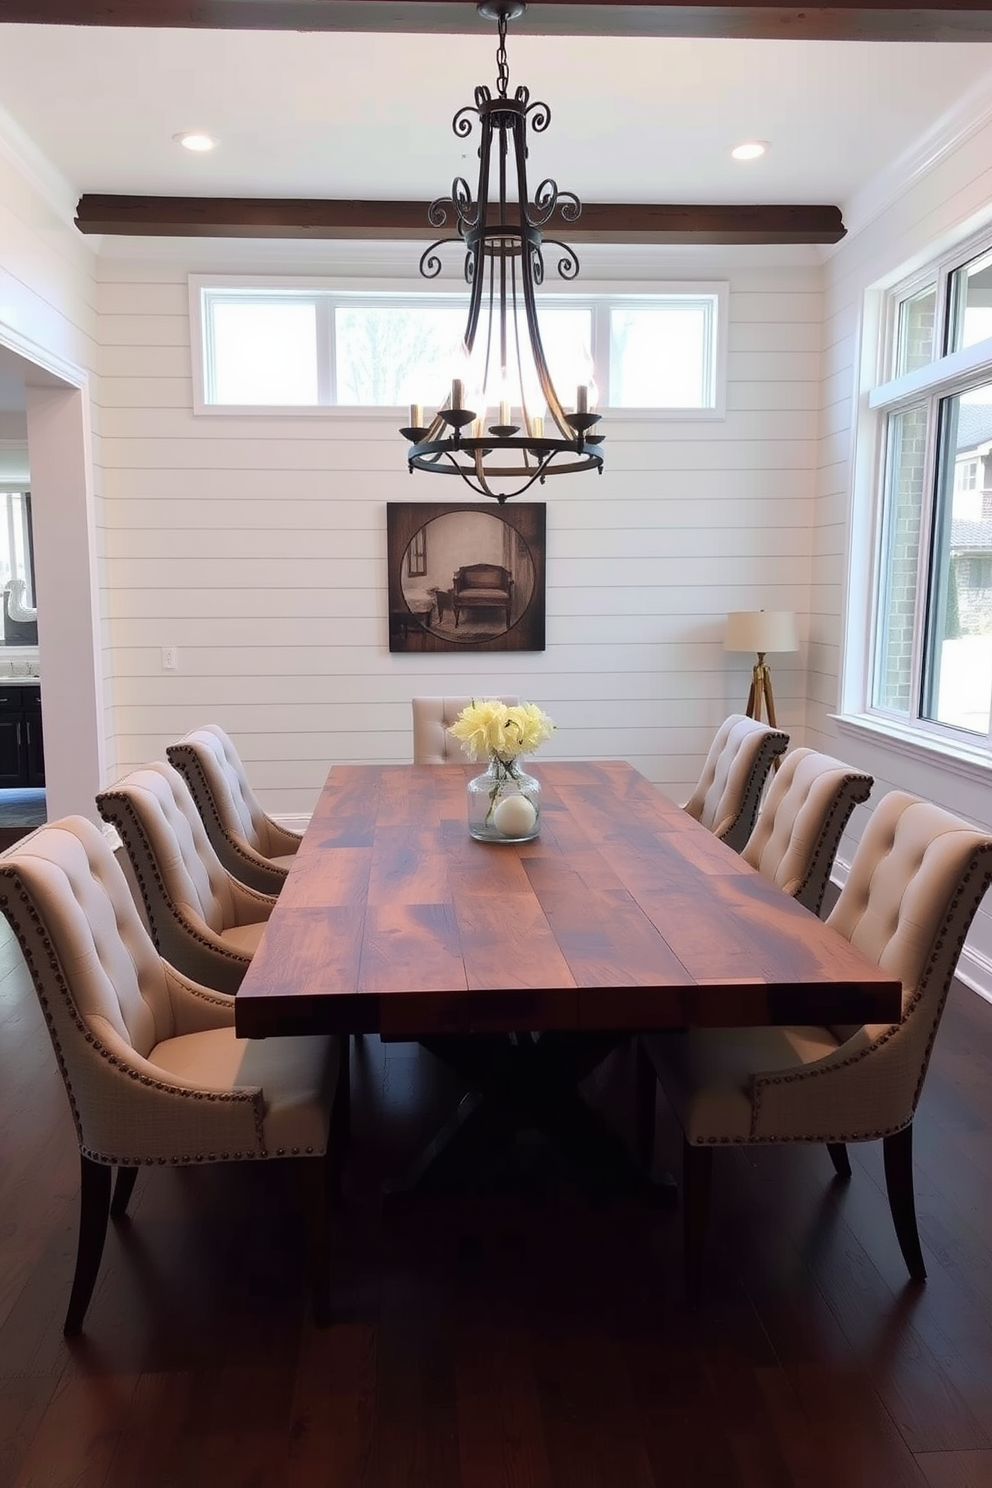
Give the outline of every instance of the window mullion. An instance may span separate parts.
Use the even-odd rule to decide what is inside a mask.
[[[924,692],[932,662],[926,654],[931,634],[931,612],[936,581],[935,564],[935,537],[938,519],[938,504],[940,500],[939,433],[940,398],[935,394],[928,403],[923,479],[925,498],[922,503],[917,572],[917,599],[914,621],[911,671],[915,718],[924,718],[926,713]]]
[[[335,302],[331,294],[322,294],[317,296],[315,329],[317,340],[316,348],[318,401],[321,406],[334,406],[337,402],[337,394],[335,372],[336,363],[334,342],[335,332]]]

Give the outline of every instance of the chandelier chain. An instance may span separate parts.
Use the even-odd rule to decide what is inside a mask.
[[[509,78],[508,58],[506,48],[507,20],[505,11],[498,16],[498,45],[496,54],[497,68],[497,92],[502,99],[507,97]]]

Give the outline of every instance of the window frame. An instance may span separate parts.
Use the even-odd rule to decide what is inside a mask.
[[[403,406],[341,404],[334,401],[334,311],[340,304],[423,308],[424,302],[467,306],[467,290],[463,285],[446,289],[424,288],[421,281],[365,281],[256,275],[189,274],[188,282],[194,415],[211,416],[371,418],[395,422],[404,411]],[[590,308],[592,315],[592,354],[600,397],[599,410],[616,418],[665,421],[722,420],[726,418],[729,281],[692,281],[611,285],[588,283],[578,292],[573,285],[544,284],[538,299],[538,307],[558,301],[574,308]],[[205,296],[213,291],[236,299],[239,293],[256,298],[270,291],[273,297],[290,294],[316,303],[318,396],[328,399],[312,404],[223,404],[207,401],[207,360],[213,336],[212,319],[205,311]],[[708,302],[711,331],[704,359],[713,397],[712,407],[613,407],[608,400],[610,312],[615,308],[654,308],[671,299]]]
[[[835,718],[839,726],[884,738],[895,748],[917,758],[924,755],[973,779],[986,780],[992,765],[992,716],[987,735],[922,717],[933,669],[928,650],[929,619],[941,581],[934,539],[954,494],[954,480],[941,480],[941,402],[992,382],[992,336],[952,352],[941,352],[961,307],[955,300],[954,274],[992,251],[992,229],[987,228],[956,244],[907,275],[867,291],[862,326],[862,417],[858,419],[852,532],[859,530],[858,509],[870,518],[860,529],[868,534],[863,544],[852,541],[846,612],[846,643],[842,680],[842,712]],[[880,622],[886,611],[885,567],[890,539],[888,478],[891,419],[915,407],[927,410],[910,672],[910,710],[904,714],[875,702],[879,661],[883,645]],[[887,376],[898,354],[900,306],[924,291],[929,283],[935,286],[932,356],[927,364],[895,376]]]

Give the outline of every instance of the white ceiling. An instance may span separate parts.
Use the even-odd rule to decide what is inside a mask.
[[[478,34],[371,34],[70,27],[0,24],[0,134],[70,212],[82,192],[426,200],[446,194],[456,173],[472,180],[477,136],[457,141],[450,122],[481,83],[495,89],[495,27]],[[543,36],[525,33],[530,14],[508,33],[510,87],[523,84],[553,112],[550,130],[531,137],[530,184],[547,175],[588,202],[832,204],[845,208],[903,162],[925,160],[928,147],[992,108],[992,45]],[[0,409],[24,409],[20,358],[0,362]],[[203,129],[220,141],[212,155],[194,155],[174,143],[174,134]],[[748,166],[730,160],[729,148],[747,137],[769,141],[769,154]]]
[[[449,126],[456,110],[471,102],[475,84],[495,84],[495,35],[415,35],[58,27],[0,24],[0,106],[77,194],[84,192],[429,199],[446,193],[454,173],[472,175],[475,143],[456,141]],[[532,181],[548,174],[587,201],[845,204],[894,160],[979,99],[992,103],[992,44],[870,43],[602,37],[550,37],[516,33],[511,22],[508,44],[511,89],[522,82],[552,109],[551,128],[532,140]],[[207,130],[221,142],[210,156],[194,156],[173,143],[173,134],[192,128]],[[749,167],[731,161],[729,147],[750,136],[771,142],[768,156]]]

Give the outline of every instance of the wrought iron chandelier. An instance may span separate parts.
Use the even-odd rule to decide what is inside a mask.
[[[595,392],[592,382],[577,382],[574,408],[565,409],[552,382],[540,333],[535,296],[544,278],[544,243],[559,249],[558,274],[567,281],[576,278],[580,263],[570,246],[541,234],[558,208],[564,223],[577,221],[582,205],[573,193],[560,191],[554,179],[541,180],[531,201],[526,178],[528,120],[535,134],[547,130],[551,115],[547,104],[531,101],[528,88],[520,85],[510,98],[506,42],[507,22],[526,10],[521,0],[486,0],[476,6],[480,15],[498,22],[496,97],[482,84],[475,89],[475,102],[456,113],[452,128],[459,140],[471,135],[476,115],[481,129],[479,180],[475,198],[465,178],[454,178],[450,195],[433,201],[427,218],[435,229],[452,224],[459,235],[437,239],[421,256],[420,273],[433,280],[443,267],[437,251],[447,243],[462,243],[465,250],[464,274],[470,290],[462,376],[453,378],[450,396],[426,426],[421,405],[411,405],[411,424],[400,431],[410,443],[408,468],[461,478],[475,493],[503,502],[551,476],[603,467],[602,434],[590,433],[600,416],[592,410]]]

